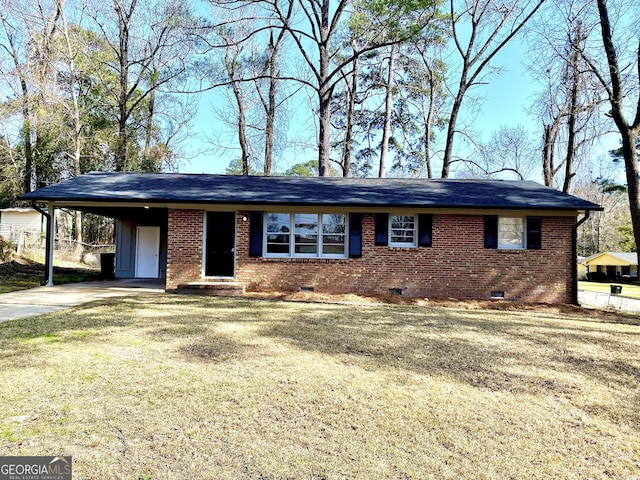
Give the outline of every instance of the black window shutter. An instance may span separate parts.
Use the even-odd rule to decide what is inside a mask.
[[[527,216],[527,249],[537,250],[541,249],[541,222],[542,224],[541,217],[537,216]]]
[[[259,211],[250,212],[250,234],[249,257],[262,257],[263,229],[263,212]]]
[[[362,213],[349,213],[349,258],[361,258],[362,254],[362,220],[363,216]]]
[[[419,236],[418,241],[418,245],[421,247],[432,247],[432,215],[428,214],[420,214],[418,217],[418,232]]]
[[[484,248],[498,249],[498,216],[492,215],[488,215],[484,217]]]
[[[388,213],[376,213],[375,216],[375,245],[388,245]]]

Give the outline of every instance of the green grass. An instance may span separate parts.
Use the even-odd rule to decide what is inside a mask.
[[[178,479],[189,478],[250,479],[507,478],[590,479],[637,478],[640,466],[640,320],[608,313],[560,314],[550,310],[535,312],[469,311],[408,306],[336,305],[170,295],[154,295],[97,302],[44,316],[0,323],[0,452],[13,455],[72,454],[77,479]]]
[[[579,281],[578,286],[579,290],[598,292],[605,293],[610,293],[610,289],[611,285],[617,285],[622,286],[622,294],[621,296],[633,298],[640,298],[640,286],[635,284],[615,283],[603,283],[597,282]]]

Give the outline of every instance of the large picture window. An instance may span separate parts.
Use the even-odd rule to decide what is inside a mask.
[[[278,257],[315,257],[346,258],[346,214],[298,213],[275,213],[269,212],[264,215],[266,225],[264,236],[265,256]]]

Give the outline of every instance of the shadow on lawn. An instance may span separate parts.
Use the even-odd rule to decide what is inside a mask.
[[[405,370],[424,375],[445,377],[477,388],[504,392],[572,397],[589,394],[581,377],[597,382],[619,395],[623,400],[600,406],[610,417],[639,426],[640,414],[633,407],[640,399],[640,370],[637,360],[637,347],[640,337],[640,328],[634,334],[613,331],[597,323],[573,323],[563,326],[560,320],[551,321],[512,312],[486,312],[421,309],[388,309],[382,318],[379,310],[366,313],[366,309],[356,309],[360,313],[370,317],[369,321],[353,320],[358,314],[345,309],[343,314],[333,311],[327,316],[312,314],[298,316],[295,321],[270,324],[261,331],[262,335],[283,340],[299,348],[339,356],[346,363],[354,363],[366,369]]]
[[[5,359],[12,357],[28,366],[33,360],[33,353],[51,343],[102,341],[114,332],[123,332],[153,342],[170,343],[175,354],[188,361],[216,363],[257,355],[259,348],[254,344],[264,337],[300,349],[334,356],[344,363],[370,370],[407,371],[429,376],[440,376],[478,388],[504,392],[574,397],[580,395],[588,397],[582,377],[606,386],[620,397],[601,408],[610,416],[636,426],[640,423],[640,414],[632,407],[640,402],[640,372],[637,357],[640,328],[594,322],[529,312],[474,311],[392,306],[353,306],[275,302],[254,300],[169,295],[106,300],[45,316],[0,324],[0,349]],[[229,327],[246,328],[246,337],[225,333]]]

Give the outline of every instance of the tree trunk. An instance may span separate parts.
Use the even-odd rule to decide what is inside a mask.
[[[568,124],[568,139],[567,150],[565,160],[565,175],[563,188],[563,192],[568,193],[571,186],[571,180],[575,175],[573,168],[575,159],[576,141],[577,132],[576,129],[576,124],[579,107],[578,102],[578,98],[580,75],[580,46],[582,43],[582,22],[578,20],[575,40],[571,44],[572,50],[570,65],[572,75],[571,80],[571,95],[569,109]]]
[[[73,144],[73,168],[74,176],[80,176],[82,172],[81,169],[81,156],[83,140],[83,129],[78,98],[78,90],[76,89],[77,77],[77,73],[75,69],[75,57],[71,40],[69,34],[67,21],[62,2],[59,5],[62,23],[62,26],[69,64],[69,89],[71,96],[71,112],[73,120],[74,131]],[[82,220],[82,213],[76,210],[74,217],[73,239],[75,242],[75,250],[81,252],[83,247]]]
[[[151,146],[153,138],[153,130],[155,110],[156,90],[157,87],[155,83],[157,75],[155,68],[154,68],[151,74],[149,101],[148,105],[146,122],[145,135],[144,157],[145,163],[145,171],[161,171],[161,166],[159,165],[152,164]]]
[[[234,51],[227,50],[225,56],[225,66],[228,75],[231,81],[231,85],[238,110],[237,124],[238,134],[238,140],[241,150],[241,155],[242,175],[249,175],[249,165],[250,151],[247,137],[246,114],[246,110],[243,93],[239,81],[236,77],[236,66],[239,60],[243,48],[239,48]]]
[[[388,75],[386,84],[385,111],[385,118],[382,136],[382,140],[378,178],[384,178],[386,174],[386,168],[389,146],[391,135],[391,120],[393,109],[393,87],[395,71],[395,56],[397,47],[394,43],[391,47],[389,59]]]
[[[331,102],[333,89],[330,85],[329,72],[330,67],[329,34],[330,29],[329,20],[329,12],[330,0],[322,0],[321,12],[320,33],[321,42],[319,44],[319,87],[318,91],[319,101],[319,122],[318,157],[319,161],[318,168],[319,176],[328,176],[330,172],[330,136],[331,114]]]
[[[611,105],[611,115],[621,135],[623,157],[625,166],[631,218],[638,259],[640,265],[640,195],[638,174],[639,174],[636,142],[640,123],[640,98],[637,102],[634,123],[630,124],[625,118],[623,106],[624,93],[621,70],[619,66],[618,56],[614,45],[606,0],[597,0],[603,45],[607,59],[610,81],[610,85],[605,85]],[[637,45],[636,58],[640,55],[640,40]],[[635,66],[640,79],[640,66],[637,62]]]
[[[429,95],[429,106],[425,120],[424,130],[423,145],[425,160],[427,171],[427,176],[429,179],[433,178],[433,174],[431,160],[431,149],[430,149],[433,126],[433,118],[435,114],[436,83],[434,77],[433,71],[429,70],[429,86],[430,90]]]
[[[23,177],[23,189],[26,194],[31,191],[33,172],[33,153],[31,139],[31,134],[32,130],[31,125],[31,118],[28,100],[28,91],[26,83],[21,78],[22,96],[22,109],[23,115],[22,136],[24,144],[25,161]]]
[[[636,250],[640,259],[640,189],[638,162],[636,141],[638,132],[638,128],[628,128],[622,133],[622,150],[626,171],[627,187],[629,198],[629,204],[632,224],[636,246]]]
[[[555,120],[552,125],[544,125],[543,150],[543,177],[545,186],[553,188],[554,178],[554,148],[557,135],[557,126]]]
[[[246,119],[244,105],[242,97],[242,93],[236,81],[232,83],[234,93],[238,107],[238,138],[241,149],[241,153],[242,175],[249,175],[249,156],[250,158],[248,142],[246,135]]]
[[[359,61],[359,57],[355,56],[353,60],[353,70],[348,90],[347,122],[343,150],[342,161],[343,177],[350,177],[350,172],[352,147],[353,137],[353,130],[356,100],[358,80]]]
[[[461,80],[459,92],[454,101],[449,119],[446,139],[441,178],[445,179],[449,177],[453,153],[453,143],[456,130],[457,118],[459,114],[466,89],[463,85],[463,80]]]
[[[118,137],[119,141],[115,161],[115,171],[123,171],[128,170],[127,166],[128,162],[128,131],[127,126],[129,114],[128,104],[129,94],[128,90],[129,86],[129,30],[130,22],[137,0],[132,1],[128,12],[124,12],[124,3],[118,0],[114,0],[114,7],[118,16],[119,49],[117,53],[119,61],[118,122]]]
[[[274,51],[272,50],[270,66],[269,90],[268,95],[268,103],[265,132],[264,170],[264,176],[271,176],[274,135],[275,127],[276,105],[277,81],[278,83],[280,72],[275,70],[277,68],[276,60]]]

